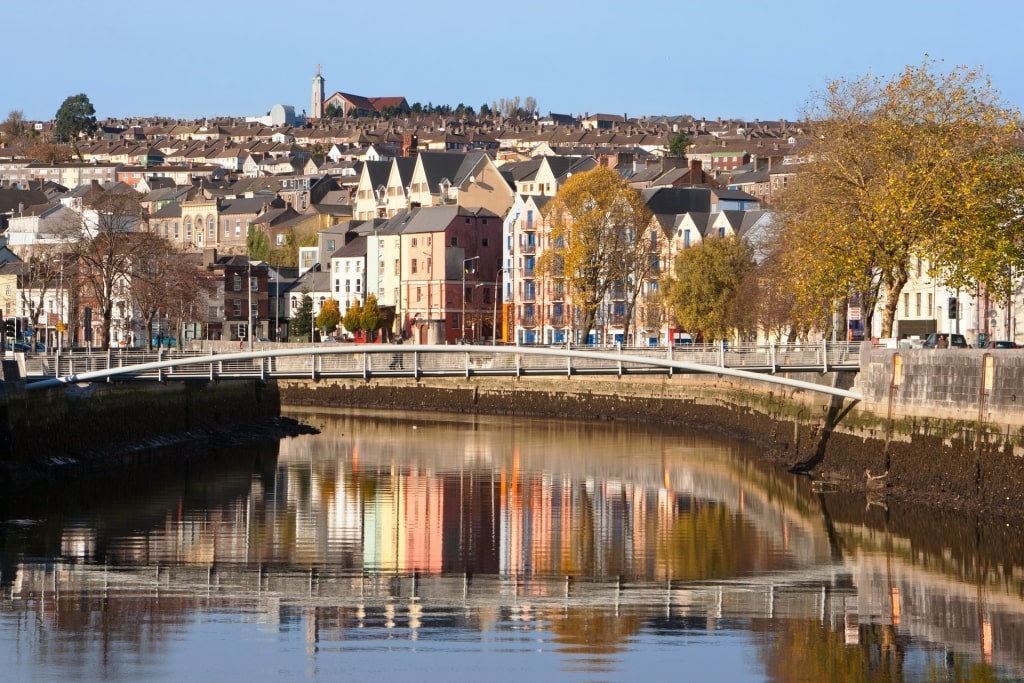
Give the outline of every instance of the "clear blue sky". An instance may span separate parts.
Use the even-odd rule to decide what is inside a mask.
[[[3,3],[3,66],[0,77],[0,119],[19,109],[29,119],[52,119],[65,97],[85,92],[101,118],[156,115],[184,118],[263,115],[278,102],[308,111],[312,78],[321,63],[327,95],[340,91],[366,96],[404,96],[411,102],[479,106],[506,97],[535,97],[540,113],[685,114],[767,120],[799,118],[810,95],[833,79],[891,75],[930,56],[948,66],[982,67],[1008,103],[1024,110],[1024,82],[1019,35],[1024,23],[1023,0],[862,0],[846,3],[817,0],[700,3],[693,0],[649,0],[645,2],[522,0],[515,2],[423,1],[284,3],[255,0],[171,0],[160,2],[49,0]]]

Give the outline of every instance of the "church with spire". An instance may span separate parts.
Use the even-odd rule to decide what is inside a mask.
[[[404,97],[367,97],[341,92],[336,92],[330,96],[325,98],[324,79],[321,73],[321,66],[317,64],[317,72],[313,79],[309,119],[314,120],[323,119],[332,108],[341,111],[343,116],[370,116],[382,114],[387,109],[402,111],[409,111],[409,104]]]

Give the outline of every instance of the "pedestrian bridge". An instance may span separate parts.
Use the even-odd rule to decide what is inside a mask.
[[[727,345],[697,345],[680,348],[624,348],[458,345],[324,344],[314,345],[276,344],[257,349],[226,353],[111,351],[100,353],[63,353],[25,357],[26,388],[32,391],[83,382],[112,381],[149,381],[323,378],[358,379],[502,376],[512,377],[598,375],[671,375],[683,373],[708,373],[752,379],[858,400],[861,395],[852,391],[785,377],[781,373],[804,372],[857,372],[860,368],[860,343],[824,342],[815,344]]]

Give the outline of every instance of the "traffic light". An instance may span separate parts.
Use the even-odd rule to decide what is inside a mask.
[[[955,297],[950,297],[948,300],[948,319],[954,320],[958,318],[958,299]]]
[[[5,320],[4,327],[5,337],[15,337],[17,332],[16,327],[16,320],[13,318],[9,318]]]

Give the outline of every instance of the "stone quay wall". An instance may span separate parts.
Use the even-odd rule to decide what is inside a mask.
[[[211,382],[197,381],[159,383],[153,382],[103,383],[68,386],[60,389],[26,392],[22,381],[9,379],[0,383],[0,482],[11,477],[29,476],[64,465],[94,466],[113,465],[125,454],[149,447],[189,443],[230,433],[241,425],[259,425],[280,416],[280,399],[277,384],[252,381]]]

